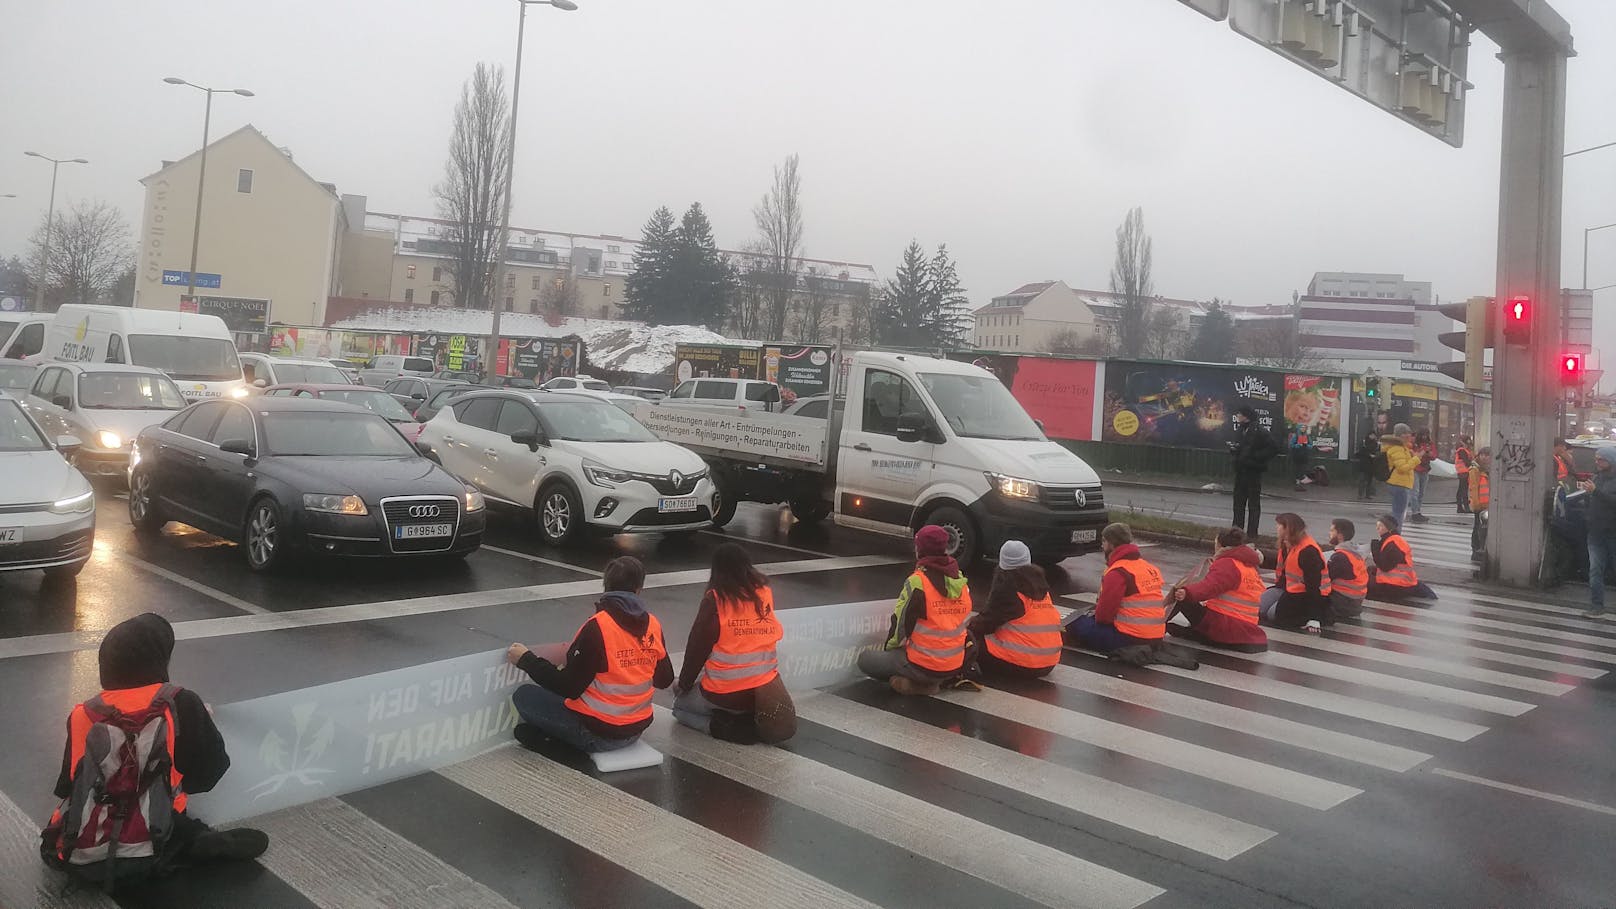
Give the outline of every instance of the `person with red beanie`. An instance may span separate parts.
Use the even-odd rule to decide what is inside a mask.
[[[897,598],[887,637],[880,649],[860,652],[858,668],[873,678],[888,682],[896,693],[908,695],[936,695],[944,682],[959,676],[964,668],[968,619],[972,611],[968,585],[955,559],[947,554],[948,534],[942,527],[927,524],[915,536],[916,566]]]

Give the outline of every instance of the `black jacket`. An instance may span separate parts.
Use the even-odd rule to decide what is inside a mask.
[[[590,622],[584,625],[569,646],[564,665],[559,667],[529,650],[517,664],[535,683],[564,698],[578,698],[599,673],[607,669],[604,641],[596,623]],[[625,632],[642,634],[649,625],[649,615],[637,595],[610,591],[596,605],[597,611],[607,612]],[[580,712],[579,717],[589,730],[600,737],[618,739],[633,738],[649,727],[651,720],[625,725],[611,724]],[[653,686],[665,690],[675,680],[671,661],[665,655],[654,671]]]
[[[1279,449],[1271,434],[1253,421],[1247,424],[1247,428],[1238,432],[1231,454],[1236,474],[1259,475],[1266,471],[1269,463],[1278,453]]]
[[[1589,501],[1586,517],[1587,533],[1592,534],[1607,534],[1616,533],[1616,471],[1596,473],[1593,478],[1595,489],[1589,495]]]

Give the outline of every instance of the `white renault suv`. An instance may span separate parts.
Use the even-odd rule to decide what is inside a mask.
[[[711,526],[716,491],[699,456],[681,446],[661,440],[622,409],[594,394],[503,389],[469,393],[456,398],[426,424],[419,438],[446,469],[483,492],[489,502],[534,512],[542,538],[552,546],[572,542],[586,533],[681,532]]]

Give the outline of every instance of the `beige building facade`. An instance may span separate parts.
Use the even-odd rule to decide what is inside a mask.
[[[996,298],[975,312],[971,339],[978,349],[1033,353],[1049,352],[1055,342],[1070,338],[1079,343],[1093,339],[1100,330],[1093,312],[1076,291],[1061,281],[1048,281],[1023,285],[1010,293]]]

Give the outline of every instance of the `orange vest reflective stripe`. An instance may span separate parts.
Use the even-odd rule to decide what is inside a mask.
[[[1473,498],[1472,507],[1476,509],[1484,509],[1488,507],[1490,500],[1490,489],[1488,473],[1478,468],[1475,476],[1476,484],[1476,494]]]
[[[755,688],[771,681],[778,676],[776,646],[783,636],[783,629],[775,615],[771,588],[764,586],[755,591],[757,602],[714,595],[719,628],[718,638],[704,666],[702,687],[712,693],[729,693]]]
[[[1568,469],[1564,459],[1557,455],[1554,458],[1556,465],[1556,474],[1557,480],[1564,481],[1568,476]]]
[[[1400,535],[1392,534],[1383,539],[1382,545],[1394,547],[1403,554],[1403,563],[1388,571],[1377,571],[1376,582],[1382,585],[1400,587],[1413,587],[1419,583],[1412,562],[1411,548]]]
[[[1299,556],[1304,550],[1311,549],[1319,555],[1321,564],[1320,580],[1320,594],[1327,596],[1332,592],[1331,580],[1328,575],[1327,565],[1322,564],[1324,562],[1322,548],[1309,536],[1304,536],[1300,542],[1292,545],[1286,550],[1284,576],[1286,593],[1301,594],[1306,592],[1304,576],[1300,565]]]
[[[1239,581],[1235,588],[1208,599],[1204,604],[1210,610],[1254,625],[1258,624],[1260,600],[1265,588],[1257,568],[1245,563],[1233,561],[1239,574]]]
[[[1466,474],[1470,469],[1470,465],[1471,455],[1468,449],[1461,446],[1455,451],[1455,468],[1457,473],[1462,476]]]
[[[1119,570],[1133,577],[1136,593],[1124,597],[1115,619],[1115,626],[1118,631],[1134,637],[1150,640],[1162,639],[1165,634],[1165,608],[1163,602],[1162,578],[1158,568],[1141,558],[1120,560],[1108,567],[1107,572]]]
[[[988,652],[1006,662],[1022,667],[1042,669],[1058,664],[1063,643],[1060,617],[1048,594],[1035,601],[1024,595],[1017,593],[1024,609],[1022,616],[1001,626],[985,637],[984,643]]]
[[[624,631],[606,611],[598,611],[584,624],[595,623],[601,633],[607,668],[599,673],[579,697],[563,702],[569,709],[614,725],[630,725],[650,719],[652,715],[652,683],[657,666],[666,657],[659,621],[649,614],[646,632],[639,637]]]
[[[1333,579],[1333,586],[1334,592],[1340,593],[1351,599],[1361,600],[1367,595],[1368,578],[1367,569],[1364,561],[1351,550],[1344,548],[1337,548],[1333,553],[1342,555],[1347,559],[1353,570],[1353,576],[1349,579],[1339,578]]]
[[[159,683],[143,687],[102,691],[99,697],[102,703],[123,713],[134,713],[150,708],[165,683]],[[70,779],[75,776],[84,756],[86,740],[92,722],[84,705],[80,704],[72,710],[69,720],[69,740],[71,744],[71,755],[69,769]],[[188,801],[182,787],[182,776],[176,765],[170,769],[170,785],[174,795],[172,803],[174,811],[183,812]],[[176,720],[173,711],[169,709],[166,738],[169,757],[174,758]]]
[[[966,635],[966,625],[971,609],[968,587],[962,587],[959,597],[949,597],[935,587],[923,572],[917,571],[911,578],[918,581],[926,597],[926,614],[917,621],[906,646],[906,654],[910,663],[925,670],[936,672],[953,672],[963,667]]]

